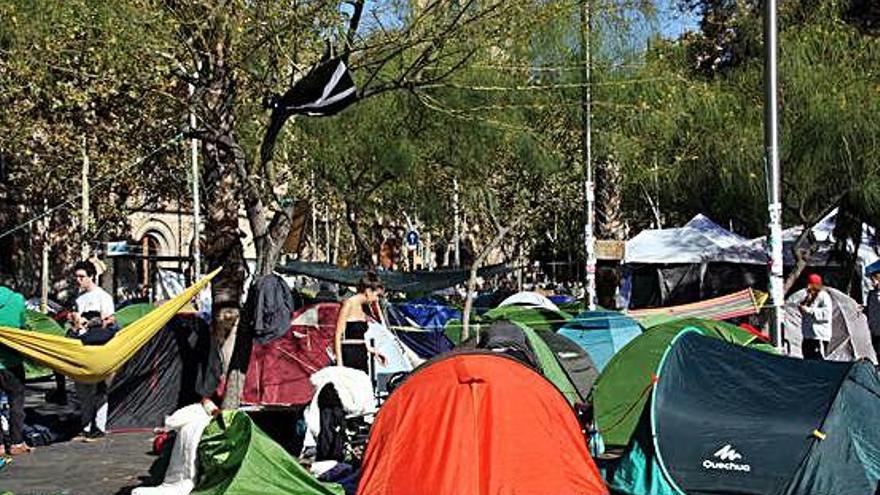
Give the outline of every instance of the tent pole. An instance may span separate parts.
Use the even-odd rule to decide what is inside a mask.
[[[765,57],[764,80],[765,97],[764,102],[764,129],[765,165],[768,177],[769,226],[768,247],[770,251],[769,281],[772,311],[770,334],[773,345],[779,348],[782,342],[784,307],[783,254],[781,187],[781,173],[779,161],[778,139],[777,66],[777,0],[767,0],[765,4],[764,23]]]
[[[588,310],[596,309],[596,264],[594,232],[594,204],[595,198],[593,178],[591,147],[591,15],[590,0],[580,0],[580,17],[581,27],[580,31],[582,52],[583,56],[581,101],[582,111],[582,145],[584,173],[584,191],[586,206],[586,218],[584,228],[584,237],[586,257],[586,293]]]

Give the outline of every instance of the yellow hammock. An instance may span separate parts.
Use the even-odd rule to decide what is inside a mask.
[[[217,269],[190,287],[180,294],[118,332],[113,339],[102,345],[85,346],[77,339],[4,327],[0,327],[0,343],[18,351],[22,354],[80,382],[95,383],[104,379],[117,370],[160,330],[164,327],[171,318],[204,288],[221,269]]]

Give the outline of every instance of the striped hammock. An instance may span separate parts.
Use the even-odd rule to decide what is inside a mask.
[[[761,310],[768,298],[768,294],[763,292],[751,289],[746,289],[741,291],[715,298],[688,304],[661,308],[654,308],[628,311],[627,315],[634,319],[647,328],[660,324],[673,319],[694,317],[715,320],[724,320],[756,314]]]

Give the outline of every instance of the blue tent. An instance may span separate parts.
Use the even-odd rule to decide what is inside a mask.
[[[444,334],[445,325],[451,319],[461,319],[461,312],[457,309],[430,298],[417,298],[409,301],[389,305],[386,311],[389,325],[395,330],[402,341],[422,358],[430,358],[452,349],[453,345]]]
[[[570,321],[557,332],[572,340],[587,351],[600,373],[612,357],[630,341],[642,333],[643,329],[635,320],[617,312],[609,311],[588,311],[580,314]]]

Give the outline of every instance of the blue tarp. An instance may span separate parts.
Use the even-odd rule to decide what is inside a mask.
[[[597,368],[601,372],[613,356],[630,341],[642,333],[642,328],[635,320],[619,313],[611,311],[590,311],[579,314],[557,332],[574,341],[589,354]]]
[[[441,302],[428,298],[419,298],[408,301],[389,305],[386,311],[390,326],[397,330],[398,337],[411,349],[421,357],[427,359],[452,349],[453,345],[444,334],[445,324],[451,319],[462,319],[462,314],[458,309],[448,306]]]

